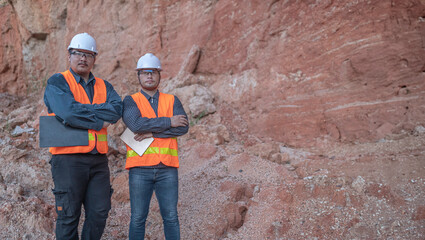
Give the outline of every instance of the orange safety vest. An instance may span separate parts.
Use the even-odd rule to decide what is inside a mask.
[[[127,156],[125,168],[128,170],[133,167],[144,166],[152,166],[157,165],[162,162],[165,165],[178,168],[179,167],[177,138],[154,138],[154,140],[142,156],[140,156],[132,149],[127,144]],[[164,117],[172,117],[173,115],[174,96],[169,94],[159,92],[158,116],[156,116],[155,112],[146,98],[142,93],[139,92],[131,96],[137,105],[143,117],[151,118]]]
[[[88,130],[89,145],[85,146],[79,146],[57,147],[50,147],[49,150],[53,155],[60,154],[68,154],[83,153],[87,153],[91,151],[96,147],[97,151],[102,154],[106,154],[108,151],[107,132],[107,128],[102,128],[99,132],[92,129]],[[61,73],[64,77],[68,84],[73,95],[75,100],[83,104],[91,104],[87,94],[84,89],[81,85],[77,83],[72,73],[68,70]],[[94,89],[93,104],[98,104],[105,103],[107,98],[107,93],[106,86],[103,80],[95,77],[96,83],[95,81]],[[54,116],[54,113],[49,113],[48,116]]]

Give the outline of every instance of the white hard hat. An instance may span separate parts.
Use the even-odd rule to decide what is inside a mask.
[[[97,51],[96,42],[94,38],[87,33],[82,33],[75,35],[72,39],[69,46],[68,45],[68,50],[71,49],[78,49],[87,50],[93,52],[97,55],[98,52]]]
[[[146,53],[144,56],[140,57],[137,63],[137,67],[136,70],[145,69],[156,69],[159,71],[161,71],[162,70],[160,61],[156,56],[151,53]]]

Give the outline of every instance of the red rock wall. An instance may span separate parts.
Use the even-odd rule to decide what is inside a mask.
[[[38,116],[44,110],[42,96],[47,77],[68,67],[67,45],[75,33],[88,32],[97,39],[99,53],[94,71],[95,75],[109,80],[123,97],[139,89],[134,70],[138,58],[146,52],[153,52],[161,58],[164,69],[161,88],[179,96],[190,115],[191,131],[179,139],[180,158],[179,181],[180,192],[179,211],[183,239],[424,239],[424,181],[425,131],[425,72],[425,0],[308,0],[226,1],[205,0],[168,1],[22,0],[0,0],[0,148],[0,239],[54,239],[55,212],[48,150],[38,148],[37,135]],[[125,161],[125,149],[118,136],[126,127],[120,122],[109,128],[111,182],[115,191],[112,197],[113,204],[104,239],[127,239],[130,217],[127,173],[123,168]],[[153,199],[147,226],[147,238],[162,239],[162,221],[157,202]]]
[[[138,3],[131,1],[26,1],[5,1],[0,9],[2,30],[0,57],[1,91],[24,95],[27,89],[39,89],[50,75],[67,67],[66,47],[74,34],[81,32],[90,32],[97,40],[100,54],[94,71],[98,75],[111,81],[123,95],[138,89],[133,70],[138,58],[146,52],[153,52],[161,58],[165,69],[163,78],[174,80],[191,48],[195,45],[200,47],[200,56],[194,70],[195,81],[209,88],[214,94],[217,105],[227,104],[240,116],[247,128],[239,131],[297,146],[310,146],[328,141],[344,141],[348,142],[380,139],[387,134],[411,129],[425,120],[424,102],[424,31],[425,3],[419,0],[405,1],[225,1],[147,1]],[[231,125],[241,125],[232,120]]]
[[[15,94],[25,90],[26,86],[25,82],[20,79],[23,74],[23,63],[21,37],[18,31],[18,22],[16,18],[16,15],[13,9],[10,5],[7,4],[0,8],[0,23],[1,27],[0,50],[0,60],[1,58],[0,67],[0,91]]]

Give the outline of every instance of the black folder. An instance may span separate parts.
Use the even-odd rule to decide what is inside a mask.
[[[54,116],[40,116],[39,133],[39,144],[41,148],[46,147],[54,147],[77,146],[87,146],[89,143],[88,130],[86,129],[72,128],[74,127],[67,126],[62,123]]]

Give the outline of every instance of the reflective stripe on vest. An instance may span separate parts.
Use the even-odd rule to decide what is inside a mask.
[[[89,141],[94,141],[95,139],[94,135],[91,133],[87,134],[89,135]]]
[[[71,72],[68,70],[61,73],[64,77],[67,82],[75,100],[83,104],[100,104],[106,102],[107,96],[106,86],[103,80],[95,77],[93,103],[91,103],[84,89],[81,85],[77,83],[74,77]],[[53,154],[64,154],[83,153],[87,153],[91,151],[96,147],[96,150],[100,153],[105,154],[108,152],[107,133],[107,128],[100,129],[102,130],[97,131],[90,129],[88,131],[89,145],[85,146],[58,147],[52,147],[48,150]],[[48,115],[55,115],[52,113]]]
[[[125,169],[128,169],[139,166],[153,166],[162,163],[165,165],[175,167],[179,167],[177,138],[173,137],[174,138],[153,138],[155,139],[142,156],[139,156],[134,150],[127,146],[127,156]],[[162,117],[173,117],[174,96],[169,94],[159,93],[158,116],[157,116],[145,96],[141,92],[131,95],[137,105],[143,117],[151,118]]]
[[[161,149],[157,147],[150,147],[145,151],[144,155],[149,154],[160,154],[160,152],[165,155],[178,156],[178,151],[175,149],[165,148],[161,148]],[[127,151],[127,157],[131,157],[140,156],[133,150],[131,149]]]
[[[161,148],[160,151],[162,154],[165,154],[173,156],[178,156],[178,151],[176,149],[166,148]]]
[[[103,134],[97,134],[98,139],[96,140],[101,141],[107,141],[107,135]],[[89,133],[89,141],[94,141],[95,139],[95,135],[94,137],[93,133]]]

